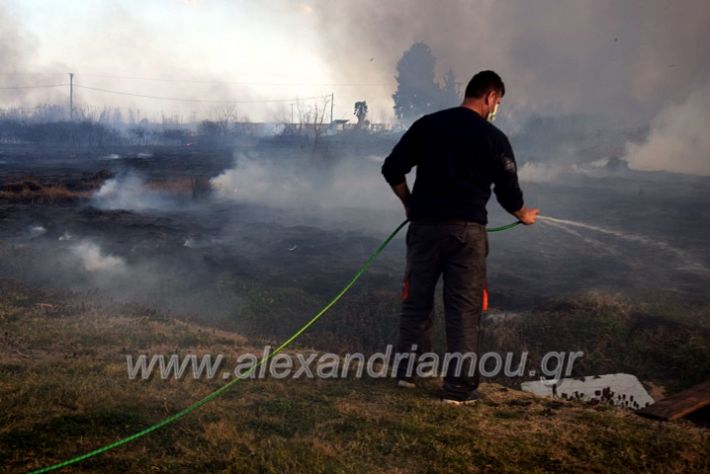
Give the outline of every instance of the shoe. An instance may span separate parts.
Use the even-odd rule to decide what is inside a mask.
[[[441,399],[442,403],[456,406],[467,405],[472,405],[476,403],[480,400],[480,396],[476,390],[463,399],[457,396],[449,394],[445,394]]]
[[[416,384],[410,378],[409,380],[405,379],[398,379],[397,386],[403,388],[411,389],[416,388]]]

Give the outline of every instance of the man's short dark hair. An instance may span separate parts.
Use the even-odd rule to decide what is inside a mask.
[[[486,70],[475,74],[469,82],[464,93],[466,98],[481,98],[492,90],[498,92],[502,98],[505,94],[505,86],[500,76],[492,70]]]

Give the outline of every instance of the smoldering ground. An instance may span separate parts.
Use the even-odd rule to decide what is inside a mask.
[[[79,205],[54,208],[5,206],[2,238],[5,243],[2,273],[82,291],[98,291],[112,298],[135,301],[222,322],[254,324],[260,318],[295,324],[344,283],[376,246],[404,217],[400,204],[380,174],[382,156],[350,154],[330,163],[317,162],[310,153],[290,153],[288,160],[268,149],[236,151],[228,167],[211,172],[212,194],[197,201],[151,188],[151,179],[126,172],[106,180],[89,200]],[[510,308],[522,308],[544,297],[588,289],[641,292],[661,287],[683,294],[701,294],[709,278],[702,209],[692,203],[710,200],[704,178],[610,169],[599,177],[572,169],[557,177],[529,182],[521,172],[527,203],[538,206],[554,220],[490,236],[489,272],[493,301]],[[395,305],[403,271],[404,247],[402,233],[359,284],[364,303],[375,291],[388,291]],[[143,158],[144,167],[181,174],[199,155],[168,164],[159,156]],[[491,225],[506,224],[513,219],[500,210],[492,197],[489,218]],[[668,216],[673,215],[673,226],[668,226]]]
[[[637,292],[665,289],[682,295],[706,297],[708,257],[706,236],[708,217],[706,114],[709,71],[704,49],[709,8],[701,1],[676,9],[666,2],[590,2],[574,6],[545,1],[532,10],[528,2],[448,2],[445,9],[431,2],[392,2],[386,4],[311,2],[269,15],[271,27],[295,31],[313,31],[313,49],[327,66],[339,102],[350,119],[352,102],[366,98],[374,116],[390,119],[395,67],[403,52],[418,40],[428,43],[436,57],[437,77],[450,67],[463,85],[475,71],[489,67],[500,72],[508,86],[498,125],[509,134],[518,159],[526,202],[554,220],[490,236],[489,270],[492,302],[506,308],[525,308],[547,296],[592,289]],[[2,201],[2,273],[80,291],[100,291],[112,298],[135,300],[223,322],[246,321],[266,333],[294,324],[340,287],[387,234],[404,219],[403,210],[378,171],[388,150],[356,151],[359,145],[348,138],[321,154],[272,144],[236,145],[226,158],[180,148],[168,155],[146,149],[143,157],[106,145],[92,157],[81,155],[50,166],[44,160],[61,158],[61,151],[32,150],[21,158],[3,153],[1,176],[10,181],[34,174],[62,177],[108,166],[114,173],[86,198],[51,206]],[[117,6],[102,8],[89,29],[70,33],[91,47],[76,52],[78,64],[133,70],[138,77],[173,76],[194,79],[229,80],[213,71],[196,71],[164,42],[172,25],[158,25]],[[360,282],[351,302],[363,310],[395,315],[405,258],[401,234]],[[34,72],[42,35],[25,30],[21,16],[6,2],[0,6],[0,47],[9,72]],[[150,94],[181,97],[208,97],[267,97],[249,87],[141,80],[129,89]],[[66,99],[22,90],[0,95],[24,106]],[[504,224],[513,220],[490,201],[490,225]],[[272,118],[285,113],[282,106],[260,105],[259,114]],[[105,88],[126,89],[120,77],[105,77]],[[197,182],[208,183],[206,192],[194,193]],[[190,28],[202,26],[203,17],[194,17]],[[395,144],[398,134],[390,134],[386,149]],[[114,105],[134,107],[116,96]],[[345,83],[374,84],[352,89]]]

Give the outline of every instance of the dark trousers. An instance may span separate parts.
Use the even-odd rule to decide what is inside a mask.
[[[483,302],[483,291],[487,287],[486,270],[486,258],[488,254],[488,240],[485,226],[474,222],[448,223],[425,223],[411,222],[406,235],[407,256],[402,298],[398,352],[411,353],[413,344],[417,346],[416,353],[431,352],[431,332],[433,321],[434,291],[439,277],[443,274],[444,289],[443,294],[447,348],[448,353],[476,353],[475,366],[478,359],[480,322]],[[479,373],[476,367],[473,376],[469,375],[472,362],[471,357],[461,357],[460,375],[454,374],[458,362],[451,362],[444,376],[444,390],[452,394],[466,396],[478,387]],[[406,378],[406,359],[398,367],[398,377]]]

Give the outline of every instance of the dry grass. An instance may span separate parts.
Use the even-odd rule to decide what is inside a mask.
[[[18,191],[0,191],[0,200],[15,203],[51,204],[54,203],[75,202],[89,197],[90,193],[71,191],[61,186],[47,186],[36,190],[26,187]]]
[[[28,178],[16,183],[13,183],[0,187],[0,201],[5,201],[13,203],[23,203],[46,204],[71,202],[75,202],[87,198],[91,195],[91,191],[85,190],[80,191],[67,189],[63,184],[43,184],[32,178]]]
[[[451,472],[699,472],[708,470],[709,433],[686,422],[663,423],[648,420],[617,408],[545,399],[490,383],[480,387],[485,399],[474,407],[445,407],[436,400],[437,385],[433,380],[412,391],[397,390],[389,380],[357,380],[262,380],[241,382],[223,396],[176,423],[138,441],[76,466],[78,472],[349,472],[388,473]],[[4,472],[17,472],[46,465],[92,449],[143,428],[184,407],[223,384],[222,380],[127,380],[124,355],[144,353],[223,353],[231,363],[240,352],[257,352],[240,335],[159,317],[109,311],[94,305],[62,300],[58,295],[33,293],[25,288],[0,282],[0,458]]]
[[[73,202],[89,198],[93,192],[101,186],[111,175],[108,171],[102,170],[92,176],[84,177],[78,180],[67,180],[63,177],[49,177],[42,180],[29,176],[0,186],[0,201],[15,203],[49,204]]]

